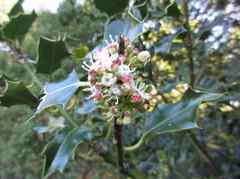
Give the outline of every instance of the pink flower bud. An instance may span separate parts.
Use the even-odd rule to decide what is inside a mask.
[[[121,89],[126,92],[130,90],[131,86],[130,83],[126,82],[125,82],[121,85]]]
[[[96,84],[93,86],[97,89],[101,89],[102,86],[100,84]]]
[[[107,45],[109,46],[107,47],[109,52],[111,55],[117,52],[116,51],[116,50],[114,45],[110,44],[111,45]]]
[[[138,93],[137,93],[133,95],[130,99],[131,102],[137,102],[141,99],[141,95]]]
[[[129,45],[130,41],[130,40],[127,36],[124,41],[125,48],[126,47]]]
[[[135,46],[134,44],[130,44],[127,46],[133,50]]]
[[[118,64],[120,61],[119,57],[118,59],[117,59],[113,62]]]
[[[124,116],[128,116],[127,117],[131,116],[131,115],[130,111],[126,111],[124,114]]]
[[[123,61],[127,58],[126,57],[124,54],[120,54],[119,56],[119,60],[122,61]]]
[[[89,82],[93,84],[96,83],[96,78],[92,77],[89,79]]]
[[[131,77],[130,75],[126,75],[122,77],[121,76],[121,80],[124,82],[126,82],[130,81]]]
[[[95,70],[94,69],[90,69],[88,72],[89,75],[92,76],[96,76],[97,74]]]
[[[101,99],[103,96],[101,92],[97,92],[95,95],[96,100],[97,99]]]
[[[110,110],[111,113],[113,114],[117,114],[118,112],[116,108],[115,107],[111,107]]]
[[[134,113],[138,113],[140,111],[136,108],[134,108],[133,111]]]
[[[139,98],[138,101],[139,104],[142,104],[146,101],[142,98]]]
[[[139,53],[139,49],[137,48],[136,47],[133,51],[134,56],[135,55],[138,55]]]
[[[148,110],[150,109],[150,105],[149,104],[145,104],[144,107],[147,111]]]
[[[147,62],[150,58],[151,56],[149,52],[147,51],[143,51],[139,53],[137,57],[139,61],[143,63]]]
[[[133,90],[129,90],[128,93],[130,95],[131,95],[135,92]]]
[[[111,69],[114,73],[115,72],[117,71],[119,66],[118,63],[112,63],[111,65]]]

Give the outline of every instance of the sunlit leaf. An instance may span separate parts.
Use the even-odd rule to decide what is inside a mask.
[[[202,92],[198,92],[190,88],[185,92],[185,93],[181,100],[177,103],[173,104],[159,104],[146,120],[144,127],[143,138],[144,141],[148,141],[155,136],[162,133],[179,131],[189,129],[198,128],[198,127],[195,120],[196,120],[197,112],[199,106],[202,102],[207,101],[214,100],[221,97],[224,94],[218,94]]]
[[[57,171],[63,172],[64,169],[66,165],[70,159],[74,159],[74,154],[76,147],[84,141],[91,142],[92,138],[91,128],[86,125],[81,126],[81,127],[74,129],[67,128],[67,127],[62,129],[51,142],[48,143],[48,144],[42,153],[45,157],[45,165],[43,175],[44,179],[45,178]]]
[[[22,39],[26,34],[29,30],[35,20],[37,16],[34,10],[32,13],[33,14],[25,15],[21,14],[17,16],[12,18],[8,24],[2,29],[3,32],[5,37],[12,39]]]
[[[10,17],[12,17],[18,15],[19,13],[23,13],[24,11],[22,7],[22,4],[24,0],[18,0],[18,1],[13,7],[10,11],[8,15]]]
[[[1,97],[0,95],[1,106],[5,106],[8,107],[19,104],[23,104],[27,105],[32,108],[36,108],[38,104],[38,100],[26,87],[22,82],[17,82],[6,80],[7,84],[7,89],[3,95]]]
[[[118,13],[122,11],[126,8],[128,4],[128,0],[113,0],[115,1],[111,0],[94,0],[94,3],[97,8],[101,11],[105,12],[110,16],[114,14]]]
[[[115,37],[118,36],[123,33],[125,36],[126,37],[127,37],[132,41],[143,32],[143,22],[139,23],[136,22],[132,20],[133,21],[128,22],[124,22],[120,20],[116,20],[112,22],[106,27],[104,35],[104,46],[108,45],[107,44],[106,42],[107,40],[110,44],[111,43],[111,39],[110,36],[112,36],[114,41],[115,39],[116,41]]]
[[[64,107],[68,102],[69,100],[80,86],[84,86],[88,85],[88,82],[80,82],[78,78],[77,74],[74,70],[72,73],[68,75],[68,77],[64,80],[60,82],[52,83],[47,83],[44,87],[44,94],[45,94],[42,98],[40,103],[35,114],[37,114],[47,108],[55,105],[60,104]]]
[[[211,31],[213,27],[214,27],[222,23],[224,16],[217,16],[211,23],[199,29],[200,30],[196,33],[195,37],[196,36],[195,38],[197,39],[201,38],[202,35],[208,31]]]
[[[65,58],[69,56],[70,54],[67,50],[65,44],[62,40],[58,41],[55,41],[51,40],[41,37],[39,42],[38,49],[37,71],[39,73],[41,73],[50,74],[56,70],[61,67],[61,61]]]

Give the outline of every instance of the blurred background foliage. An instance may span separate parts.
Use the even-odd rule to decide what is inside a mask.
[[[39,12],[36,19],[25,37],[14,42],[10,40],[0,43],[0,97],[7,88],[6,79],[23,82],[33,94],[40,98],[42,88],[33,85],[33,80],[22,64],[18,60],[19,55],[12,51],[10,44],[14,44],[22,56],[27,54],[29,66],[33,71],[38,57],[37,49],[40,36],[56,40],[62,39],[65,43],[68,50],[72,55],[62,60],[61,67],[49,75],[37,73],[37,77],[44,83],[48,81],[58,81],[65,78],[74,68],[82,79],[86,79],[86,73],[81,67],[82,61],[87,60],[83,58],[96,46],[103,43],[103,35],[105,26],[110,22],[117,19],[125,20],[131,18],[129,14],[138,12],[145,21],[144,26],[144,32],[134,42],[140,50],[150,50],[153,59],[141,71],[142,75],[147,83],[151,86],[157,102],[161,104],[178,101],[188,86],[207,91],[225,93],[224,97],[215,102],[204,103],[200,107],[197,124],[204,129],[191,130],[191,133],[185,132],[169,133],[156,137],[133,152],[125,153],[125,160],[144,172],[150,178],[238,178],[240,174],[240,124],[239,120],[240,92],[240,53],[239,48],[240,30],[239,25],[240,11],[240,3],[236,0],[199,0],[181,1],[156,0],[116,1],[121,4],[114,9],[109,1],[87,0],[79,4],[76,0],[65,0],[60,5],[56,13],[45,11]],[[61,115],[57,113],[50,114],[46,112],[28,123],[24,123],[33,114],[34,110],[25,105],[15,105],[8,107],[0,106],[0,126],[1,130],[0,147],[0,179],[37,178],[41,176],[44,159],[40,154],[46,144],[53,137],[48,133],[39,134],[33,129],[42,125],[44,130],[54,129],[54,135],[58,130],[48,121],[61,121]],[[90,160],[83,160],[82,151],[88,152],[88,147],[83,145],[76,150],[75,160],[69,163],[63,174],[56,173],[49,178],[117,178],[117,170],[111,165],[103,162],[102,158],[93,153]],[[92,121],[92,125],[98,125],[99,131],[105,131],[102,119],[102,109],[83,99],[87,94],[79,90],[69,104],[75,103],[75,108],[69,108],[69,112],[79,124],[87,120]],[[129,146],[135,144],[141,135],[144,116],[137,116],[135,124],[124,127],[123,138],[125,145]],[[106,135],[99,139],[99,145],[108,146],[113,141],[110,133],[106,131]],[[2,29],[7,22],[2,22]]]

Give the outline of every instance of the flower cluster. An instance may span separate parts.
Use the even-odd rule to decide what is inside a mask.
[[[154,97],[149,93],[145,93],[147,87],[140,76],[136,72],[136,68],[140,67],[145,64],[150,60],[150,53],[147,51],[141,51],[132,44],[130,42],[130,38],[122,38],[124,45],[123,53],[120,52],[119,48],[121,48],[118,42],[111,39],[112,43],[108,44],[105,48],[99,49],[96,53],[92,55],[91,64],[90,66],[85,62],[83,68],[88,71],[88,79],[91,85],[90,88],[85,89],[85,91],[90,91],[92,95],[88,98],[93,98],[96,105],[97,104],[103,104],[109,107],[109,113],[111,114],[112,118],[117,117],[116,123],[120,125],[124,124],[125,125],[130,123],[132,118],[133,113],[143,112],[150,109],[150,101]]]

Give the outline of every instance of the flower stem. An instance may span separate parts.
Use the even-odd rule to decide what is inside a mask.
[[[116,144],[117,154],[117,166],[120,173],[124,173],[123,158],[123,153],[122,138],[122,125],[119,125],[116,123],[117,119],[116,117],[114,120],[114,143]]]
[[[137,149],[142,145],[143,141],[142,137],[135,145],[127,147],[125,146],[123,149],[123,150],[128,152],[133,151]]]

